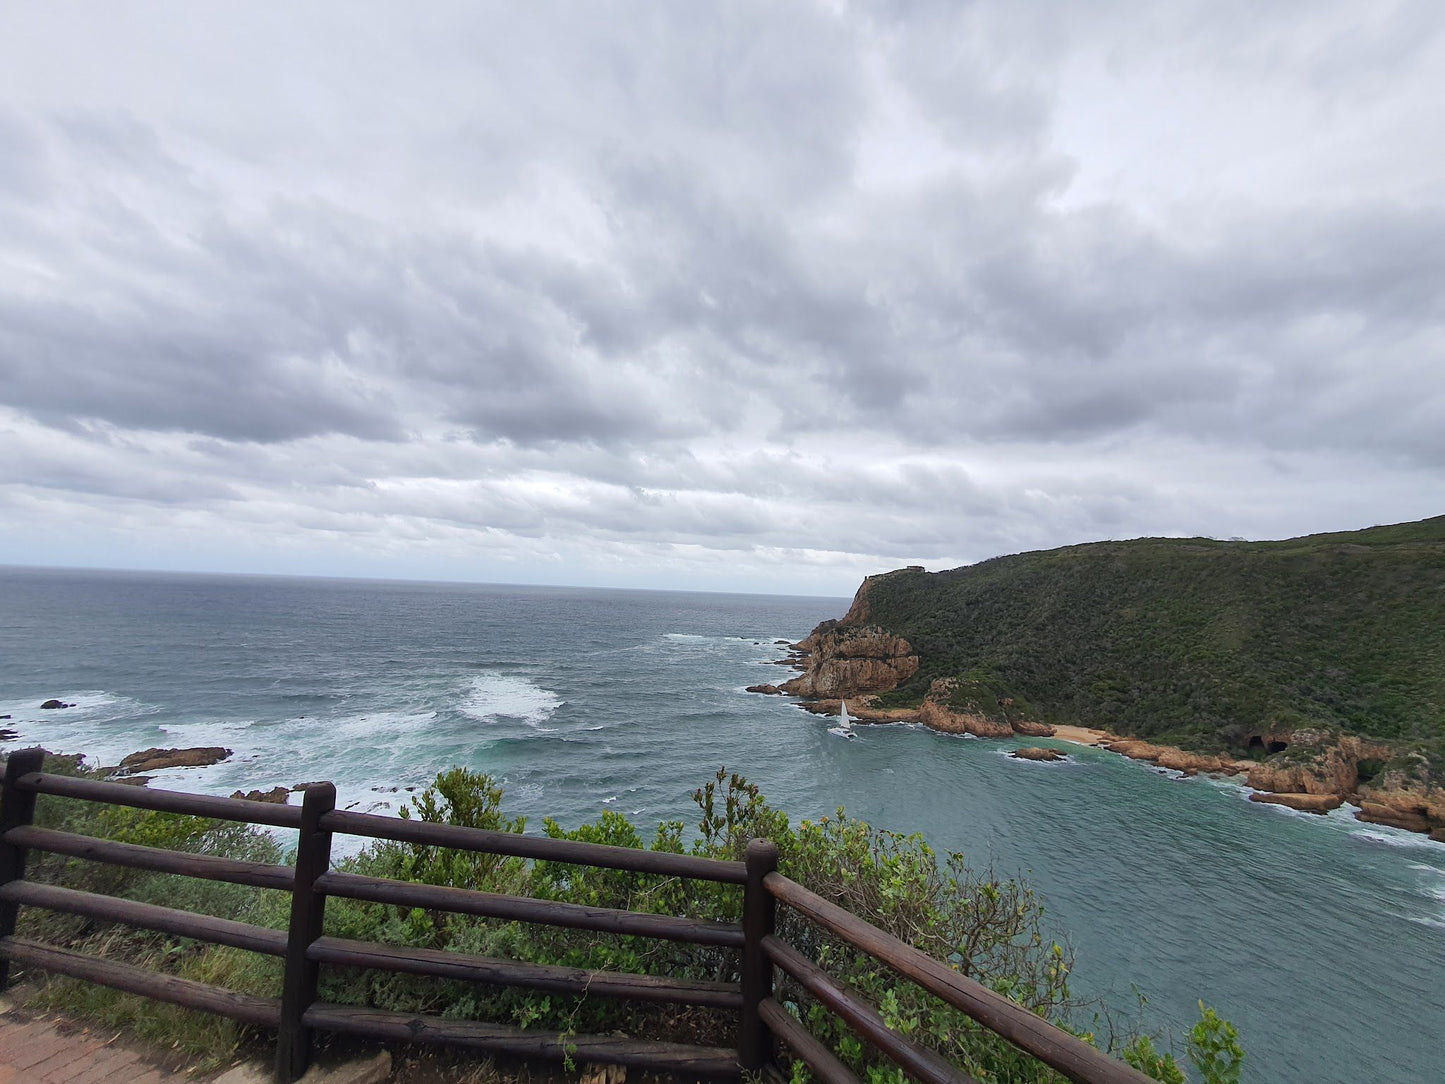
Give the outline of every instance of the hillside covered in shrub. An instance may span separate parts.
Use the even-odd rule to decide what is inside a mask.
[[[1011,708],[1041,721],[1097,727],[1195,748],[1244,750],[1262,732],[1323,728],[1408,742],[1429,751],[1437,765],[1445,745],[1445,521],[1445,516],[1417,522],[1268,542],[1154,538],[1087,544],[1007,556],[937,574],[910,568],[867,579],[844,623],[876,625],[908,640],[921,662],[915,674],[879,699],[882,705],[916,706],[938,678],[953,678],[991,702],[1011,701]]]

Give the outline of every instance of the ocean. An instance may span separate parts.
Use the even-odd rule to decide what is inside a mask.
[[[150,573],[0,569],[0,711],[21,734],[8,748],[39,744],[107,764],[146,747],[226,745],[235,755],[214,767],[157,772],[152,785],[220,794],[330,778],[344,807],[389,814],[449,765],[487,771],[505,784],[507,812],[574,826],[612,808],[648,829],[663,819],[695,820],[690,794],[720,766],[745,774],[795,820],[846,810],[883,828],[922,833],[935,847],[961,850],[976,864],[1026,876],[1046,901],[1048,930],[1077,950],[1074,994],[1126,1012],[1145,996],[1144,1020],[1181,1043],[1203,1000],[1239,1025],[1250,1082],[1445,1080],[1445,846],[1406,832],[1356,823],[1344,809],[1323,818],[1248,802],[1240,786],[1206,778],[1183,779],[1119,756],[1041,739],[1070,753],[1067,763],[1032,763],[1005,756],[1013,744],[942,735],[913,726],[862,726],[852,742],[827,734],[831,721],[802,712],[785,699],[745,693],[744,686],[786,678],[781,646],[847,609],[848,599]],[[64,711],[38,709],[51,696],[77,705]]]

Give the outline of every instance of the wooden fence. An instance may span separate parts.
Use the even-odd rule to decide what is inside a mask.
[[[320,1030],[411,1042],[437,1042],[515,1055],[620,1064],[696,1077],[732,1077],[768,1069],[779,1042],[826,1084],[858,1084],[857,1077],[772,996],[775,968],[787,974],[911,1077],[925,1084],[967,1084],[972,1079],[935,1052],[888,1028],[878,1009],[775,935],[777,905],[791,907],[1079,1084],[1145,1084],[1146,1076],[776,872],[777,850],[768,840],[752,840],[743,863],[337,811],[331,783],[310,786],[300,807],[175,792],[43,773],[40,749],[12,753],[0,787],[0,988],[12,961],[277,1030],[276,1080],[288,1084],[306,1071],[313,1032]],[[557,992],[710,1007],[737,1014],[737,1046],[721,1048],[605,1036],[555,1035],[478,1021],[445,1019],[316,1000],[320,965],[343,965]],[[323,933],[324,902],[330,896],[610,933],[734,948],[741,953],[738,984],[533,964],[330,937]],[[330,869],[331,840],[338,834],[738,885],[743,891],[742,925],[527,898],[356,875]],[[263,998],[15,937],[16,916],[21,905],[75,914],[284,958],[282,997]],[[39,794],[298,830],[294,865],[281,866],[175,852],[37,827],[31,822]],[[284,931],[30,881],[23,878],[29,849],[133,868],[288,891],[291,895],[289,928]]]

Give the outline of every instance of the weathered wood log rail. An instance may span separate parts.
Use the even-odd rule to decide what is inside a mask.
[[[337,811],[331,783],[309,786],[299,808],[44,774],[40,749],[11,754],[0,787],[0,989],[13,962],[277,1030],[275,1079],[288,1084],[306,1071],[315,1030],[414,1042],[436,1042],[513,1055],[614,1063],[689,1076],[728,1077],[769,1069],[779,1043],[826,1084],[859,1084],[855,1074],[774,997],[774,969],[780,969],[911,1077],[923,1084],[968,1084],[973,1079],[933,1051],[888,1028],[877,1009],[776,935],[776,906],[790,907],[1079,1084],[1145,1084],[1146,1076],[778,873],[775,845],[759,838],[749,843],[743,863]],[[478,1021],[445,1019],[316,1000],[321,964],[369,968],[563,993],[712,1007],[737,1014],[737,1047],[719,1048],[607,1036],[557,1035]],[[532,964],[325,936],[324,909],[329,896],[739,949],[739,983],[710,982]],[[736,885],[743,889],[741,925],[396,881],[329,870],[331,841],[336,833]],[[16,917],[23,904],[277,956],[285,960],[281,998],[259,997],[15,937]],[[298,830],[294,865],[278,866],[163,850],[36,827],[32,822],[38,794]],[[287,891],[292,895],[289,928],[284,931],[30,881],[23,874],[30,849],[165,873]]]

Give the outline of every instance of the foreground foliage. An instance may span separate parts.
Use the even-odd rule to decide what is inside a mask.
[[[681,821],[663,822],[648,842],[624,816],[607,810],[597,821],[569,831],[549,819],[543,829],[551,837],[737,860],[750,839],[761,836],[777,842],[783,873],[1063,1027],[1075,1016],[1068,985],[1073,954],[1043,932],[1044,907],[1023,881],[968,867],[961,854],[938,854],[919,836],[880,831],[843,813],[794,826],[746,780],[721,770],[694,794],[700,817],[692,834]],[[737,981],[736,951],[469,917],[333,898],[327,904],[326,933],[337,936],[593,969],[663,973],[688,978]],[[410,1012],[494,1020],[561,1033],[614,1032],[723,1045],[734,1043],[732,1016],[701,1009],[639,1005],[328,966],[322,969],[322,999]],[[336,865],[363,874],[647,912],[738,922],[742,892],[733,886],[381,841]],[[981,1081],[1037,1082],[1062,1080],[958,1012],[785,908],[780,913],[780,935],[877,1004],[891,1027],[939,1051]],[[280,961],[250,953],[24,908],[20,934],[264,996],[280,992]],[[285,929],[288,894],[96,865],[59,856],[34,854],[35,879]],[[271,836],[243,825],[46,798],[38,804],[38,823],[153,846],[268,862],[282,860]],[[181,1047],[210,1065],[224,1061],[247,1035],[237,1024],[59,978],[43,986],[36,1001]],[[488,777],[458,768],[442,773],[403,815],[500,831],[522,832],[526,822],[503,814],[503,790]],[[784,982],[777,996],[871,1084],[902,1080],[901,1074],[800,989]],[[1233,1028],[1201,1005],[1203,1017],[1190,1036],[1187,1056],[1207,1084],[1236,1082],[1243,1054]],[[1118,1054],[1159,1081],[1187,1080],[1176,1059],[1142,1035],[1121,1046]],[[799,1062],[793,1078],[807,1078]]]

